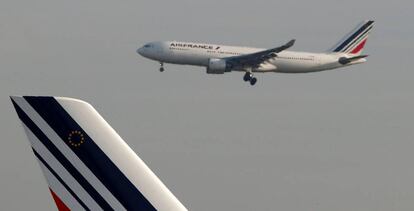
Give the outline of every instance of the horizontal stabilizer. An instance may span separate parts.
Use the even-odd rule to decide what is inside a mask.
[[[339,58],[338,62],[343,65],[350,63],[354,61],[368,57],[368,55],[359,55],[361,56],[349,57],[351,58],[343,57]]]

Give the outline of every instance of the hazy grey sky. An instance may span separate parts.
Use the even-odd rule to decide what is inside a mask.
[[[338,1],[326,0],[304,1],[224,1],[220,0],[198,1],[167,1],[49,0],[27,1],[2,0],[0,10],[0,130],[1,137],[0,158],[0,204],[3,210],[55,210],[45,181],[9,99],[8,95],[55,95],[79,98],[90,102],[118,132],[182,202],[189,210],[316,210],[321,211],[414,210],[414,142],[413,113],[414,103],[414,71],[412,67],[413,45],[413,3],[408,0],[382,1]],[[292,50],[323,51],[329,48],[360,21],[373,18],[378,22],[365,50],[370,56],[367,63],[340,70],[306,74],[257,74],[258,84],[253,87],[243,82],[241,72],[217,76],[207,75],[203,68],[167,65],[164,73],[158,72],[158,64],[136,55],[136,48],[152,40],[184,40],[259,47],[275,47],[295,37],[298,41]]]

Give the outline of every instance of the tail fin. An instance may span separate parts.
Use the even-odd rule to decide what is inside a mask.
[[[59,210],[187,210],[158,178],[110,126],[91,105],[79,100],[59,97],[11,97],[12,101],[30,142],[33,151],[49,184],[49,188]]]
[[[373,28],[374,24],[374,20],[366,20],[361,23],[353,30],[347,35],[331,49],[331,52],[338,52],[359,55],[361,54],[365,45],[370,32]]]

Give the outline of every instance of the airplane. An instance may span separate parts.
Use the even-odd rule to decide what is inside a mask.
[[[50,193],[59,211],[76,210],[136,210],[183,211],[187,210],[184,206],[171,192],[91,105],[83,101],[71,98],[57,97],[22,96],[12,96],[11,99],[20,120],[31,145],[32,150],[48,183]]]
[[[258,79],[252,73],[264,73],[268,72],[289,73],[304,73],[315,72],[334,69],[362,63],[366,62],[367,55],[361,55],[370,32],[373,29],[374,21],[370,20],[366,20],[361,23],[328,51],[321,53],[316,53],[289,51],[286,50],[294,45],[295,40],[293,39],[284,45],[275,48],[267,49],[210,44],[189,42],[169,41],[157,41],[148,43],[137,49],[137,53],[146,58],[160,62],[160,72],[164,71],[164,63],[200,66],[206,67],[207,74],[222,74],[233,71],[245,72],[243,80],[250,83],[251,85],[255,85]]]

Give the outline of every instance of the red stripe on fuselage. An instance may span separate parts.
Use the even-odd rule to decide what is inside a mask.
[[[59,211],[70,211],[70,210],[58,196],[49,188],[49,189],[56,204]]]
[[[367,40],[366,38],[365,40],[364,40],[355,48],[350,52],[353,54],[355,54],[360,52],[364,47]]]

